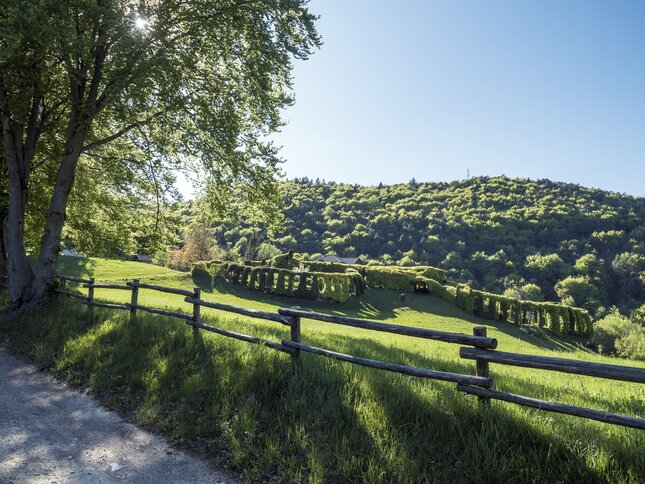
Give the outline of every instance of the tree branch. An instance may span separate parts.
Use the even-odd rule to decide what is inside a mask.
[[[127,126],[113,134],[107,137],[94,142],[88,144],[82,147],[81,152],[84,153],[90,150],[113,141],[128,133],[130,131],[140,125],[143,122],[138,122]]]
[[[148,118],[144,120],[133,123],[125,127],[113,134],[104,138],[88,144],[82,147],[81,152],[84,153],[90,150],[103,145],[111,142],[121,137],[126,134],[132,130],[141,126],[145,124],[155,117],[162,115],[165,112],[159,112],[154,114]]]

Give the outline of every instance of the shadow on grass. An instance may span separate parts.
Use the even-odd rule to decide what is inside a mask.
[[[645,440],[634,431],[598,432],[598,425],[569,427],[570,420],[539,421],[496,402],[489,408],[479,408],[476,399],[457,393],[453,384],[418,379],[303,354],[297,360],[273,350],[194,330],[177,320],[151,315],[142,316],[130,324],[126,313],[96,310],[96,322],[88,322],[84,306],[74,303],[58,306],[30,322],[15,321],[4,327],[14,344],[34,356],[36,344],[52,366],[73,383],[90,387],[106,403],[131,415],[139,422],[164,431],[176,439],[186,440],[235,466],[249,480],[400,481],[561,481],[644,480],[645,466],[640,453]],[[427,368],[473,374],[474,363],[430,357],[364,338],[314,333],[305,342],[347,353]],[[233,324],[238,330],[278,340],[285,335],[282,328],[254,325],[240,321],[221,322],[222,326]],[[523,387],[529,395],[549,390],[544,385],[505,375],[504,382]]]
[[[374,291],[371,297],[364,295],[360,297],[353,298],[342,304],[331,301],[321,301],[292,297],[280,296],[253,290],[237,285],[218,280],[212,284],[207,280],[193,276],[193,282],[205,292],[214,294],[218,293],[230,295],[240,298],[273,305],[280,307],[290,307],[297,306],[303,309],[307,310],[354,317],[386,319],[396,316],[395,309],[400,309],[405,306],[398,299],[393,291]]]
[[[58,258],[56,272],[59,274],[63,274],[69,276],[83,278],[88,278],[93,274],[96,263],[95,259],[67,256],[62,256]]]
[[[474,326],[481,325],[496,329],[502,333],[530,344],[540,349],[563,352],[574,352],[580,349],[581,340],[575,337],[553,335],[549,331],[532,326],[519,326],[514,323],[484,319],[469,314],[450,303],[433,296],[418,294],[408,294],[405,302],[400,301],[400,295],[393,291],[370,289],[363,295],[353,298],[342,304],[325,301],[315,301],[304,299],[283,297],[252,290],[222,281],[216,281],[213,286],[208,282],[193,278],[194,282],[210,293],[215,294],[220,293],[258,302],[285,307],[297,306],[307,310],[343,316],[380,321],[394,319],[400,311],[409,310],[441,317],[461,320],[470,323]],[[427,327],[420,314],[417,325]],[[441,330],[440,325],[434,324],[433,329]]]

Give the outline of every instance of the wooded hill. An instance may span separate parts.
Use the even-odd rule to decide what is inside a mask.
[[[406,265],[427,264],[445,269],[452,280],[469,284],[474,288],[532,300],[562,300],[601,315],[614,304],[627,312],[645,303],[645,199],[576,185],[539,180],[480,177],[451,183],[410,183],[393,185],[363,186],[297,179],[282,183],[285,196],[283,228],[271,236],[264,227],[229,221],[214,224],[217,243],[243,257],[255,259],[276,248],[315,255],[329,252],[344,256],[362,256],[365,262]]]

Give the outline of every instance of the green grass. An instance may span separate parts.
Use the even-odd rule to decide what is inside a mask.
[[[453,384],[416,379],[303,354],[298,361],[275,351],[192,329],[177,320],[147,315],[130,324],[126,312],[96,311],[95,322],[88,321],[86,308],[67,299],[37,317],[6,322],[1,326],[13,347],[52,368],[71,381],[94,391],[105,403],[129,412],[138,423],[160,429],[177,439],[198,446],[252,480],[307,481],[516,481],[578,481],[645,482],[645,432],[496,402],[482,409],[474,398],[457,393]],[[508,323],[481,321],[434,297],[409,294],[404,304],[395,292],[374,290],[343,305],[273,297],[226,284],[204,293],[205,299],[266,310],[296,305],[310,309],[402,324],[472,334],[472,326],[485,324],[503,351],[561,356],[644,367],[642,363],[603,357],[580,350],[576,339],[550,337],[547,333],[529,332]],[[639,416],[645,415],[645,390],[642,385],[491,364],[491,374],[498,389],[545,399]],[[343,352],[421,367],[474,374],[474,362],[458,359],[459,346],[303,320],[303,342]],[[145,282],[191,288],[190,275],[148,265],[92,259],[89,263],[63,258],[60,272],[70,275],[92,275],[102,282],[138,278]],[[204,309],[203,315],[211,324],[276,340],[286,337],[289,329],[274,323],[251,320]],[[150,306],[190,309],[181,297],[141,290],[140,302]],[[114,301],[127,301],[128,292],[96,290],[96,298]]]

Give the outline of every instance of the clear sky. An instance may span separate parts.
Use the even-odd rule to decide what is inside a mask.
[[[645,0],[622,1],[522,0],[445,0],[439,1],[311,0],[310,9],[321,16],[318,25],[325,45],[307,61],[297,63],[294,73],[296,104],[283,113],[288,124],[275,139],[282,147],[287,177],[306,177],[364,184],[404,182],[414,177],[419,181],[450,181],[478,175],[545,178],[645,196]]]

